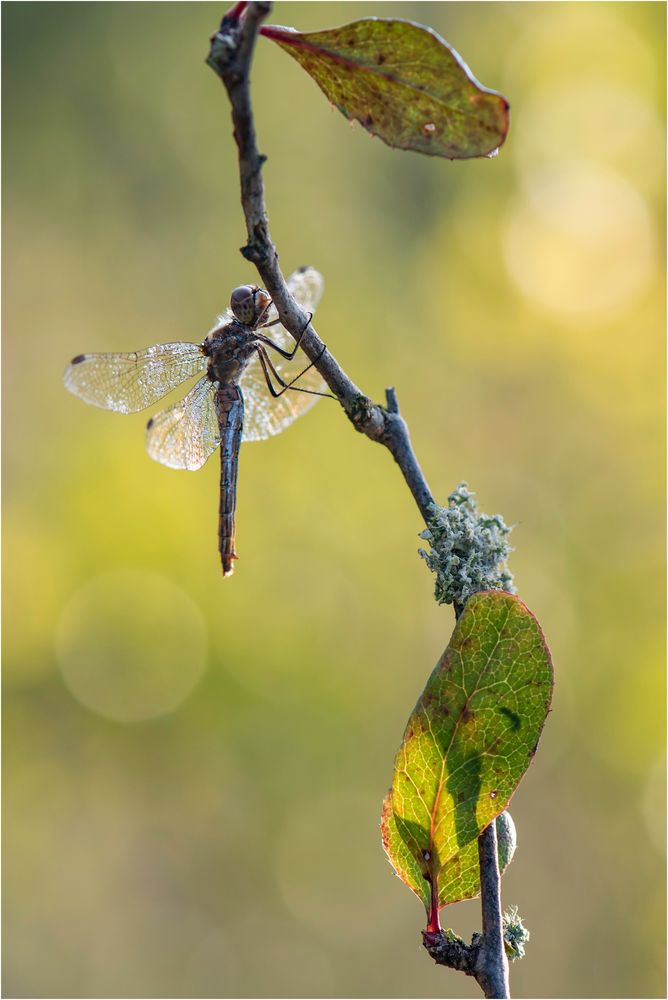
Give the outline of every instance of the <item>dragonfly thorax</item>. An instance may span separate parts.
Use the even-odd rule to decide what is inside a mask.
[[[254,333],[249,327],[237,320],[233,320],[209,334],[203,346],[204,352],[208,357],[207,374],[212,381],[227,384],[237,382],[256,351],[256,341]]]
[[[230,307],[235,317],[243,324],[252,327],[256,325],[266,312],[271,302],[271,298],[265,290],[253,285],[244,285],[234,289],[231,296]]]

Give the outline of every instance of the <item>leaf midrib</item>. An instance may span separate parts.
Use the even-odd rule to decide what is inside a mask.
[[[317,56],[324,63],[328,60],[348,68],[353,68],[374,74],[399,87],[424,94],[449,112],[467,117],[466,111],[448,103],[441,97],[429,88],[408,82],[372,64],[361,62],[351,57],[341,55],[314,43],[305,41],[302,36],[298,41],[288,41],[287,36],[281,36],[280,40],[271,35],[267,35],[279,44],[284,45],[288,48],[307,49]],[[477,92],[494,97],[498,96],[493,92],[475,87],[467,78],[467,83]]]
[[[508,608],[503,622],[499,627],[495,644],[488,656],[487,662],[480,672],[475,689],[467,696],[463,707],[455,723],[448,746],[443,756],[437,791],[431,815],[429,841],[430,853],[434,858],[434,825],[445,777],[445,768],[448,756],[464,712],[470,700],[477,692],[481,681],[489,666],[501,640],[501,636],[510,616],[510,608]],[[447,861],[442,862],[436,875],[438,877]],[[433,737],[430,722],[430,733]]]

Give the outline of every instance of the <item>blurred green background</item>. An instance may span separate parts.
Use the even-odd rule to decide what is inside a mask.
[[[334,404],[324,401],[281,437],[241,449],[237,572],[223,583],[216,548],[218,461],[196,474],[173,472],[150,461],[143,450],[145,414],[124,417],[85,406],[62,388],[63,366],[80,351],[130,350],[166,340],[201,340],[234,285],[256,278],[237,250],[245,240],[229,114],[221,84],[203,61],[223,7],[197,3],[3,4],[4,82],[5,995],[20,997],[477,997],[476,982],[435,966],[420,948],[421,904],[393,874],[380,848],[379,814],[406,718],[453,628],[452,610],[433,603],[433,580],[417,554],[420,516],[388,453],[354,433]],[[543,624],[557,666],[556,700],[536,759],[512,802],[520,849],[504,880],[504,902],[517,904],[532,934],[527,958],[510,970],[515,997],[664,996],[664,186],[665,6],[661,4],[277,3],[272,20],[311,31],[368,15],[409,17],[433,26],[459,51],[483,84],[503,90],[512,105],[510,137],[497,159],[454,163],[392,151],[330,109],[314,83],[280,49],[260,41],[253,78],[272,231],[286,272],[312,262],[327,278],[315,326],[351,377],[376,399],[393,383],[429,482],[440,501],[465,478],[482,506],[516,524],[512,564],[519,592]],[[444,922],[466,936],[479,926],[479,903],[470,901],[443,912]]]

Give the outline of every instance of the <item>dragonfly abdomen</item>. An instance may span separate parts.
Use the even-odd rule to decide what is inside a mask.
[[[233,561],[238,558],[235,549],[235,529],[236,495],[239,453],[243,429],[244,411],[243,395],[237,384],[222,384],[216,391],[216,407],[219,421],[221,444],[221,469],[219,523],[219,548],[224,576],[230,576],[233,572]]]

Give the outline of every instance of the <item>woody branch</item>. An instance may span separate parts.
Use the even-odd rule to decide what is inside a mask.
[[[309,317],[289,293],[279,262],[277,250],[269,232],[262,179],[262,166],[265,159],[258,150],[251,100],[249,71],[259,26],[271,9],[271,4],[258,0],[245,5],[236,4],[224,18],[217,33],[213,37],[209,62],[221,78],[226,88],[231,106],[234,135],[238,150],[241,198],[247,229],[247,243],[240,252],[255,265],[265,287],[273,299],[283,326],[296,338],[302,331]],[[412,448],[407,427],[400,415],[394,389],[387,390],[385,407],[374,403],[350,378],[321,340],[311,323],[299,344],[319,372],[357,430],[389,449],[398,465],[426,522],[433,498]]]
[[[226,14],[211,41],[211,50],[207,61],[223,81],[230,102],[234,136],[238,151],[241,200],[247,231],[247,244],[240,250],[244,257],[254,264],[277,309],[281,323],[295,340],[301,335],[309,318],[289,292],[269,230],[261,169],[266,158],[258,150],[251,99],[250,69],[257,36],[262,22],[271,11],[272,4],[264,0],[238,1]],[[319,372],[357,431],[388,448],[399,468],[425,522],[429,520],[434,499],[411,445],[408,428],[399,411],[395,390],[387,388],[385,406],[373,402],[345,372],[309,322],[300,342],[301,348]],[[507,963],[503,949],[500,886],[495,827],[493,822],[479,837],[484,934],[468,958],[466,971],[477,979],[486,997],[508,997]],[[457,968],[456,960],[447,961],[447,949],[427,948],[435,961]]]

